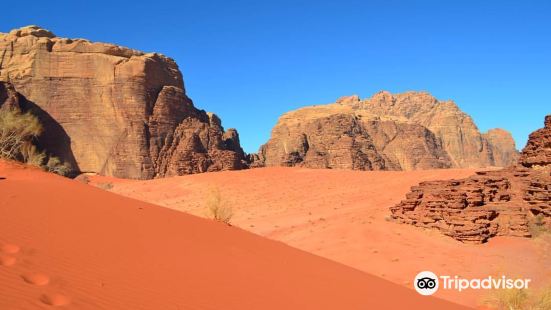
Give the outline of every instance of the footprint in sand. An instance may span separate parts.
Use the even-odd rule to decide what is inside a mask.
[[[11,255],[17,254],[20,250],[20,247],[16,245],[12,244],[4,244],[0,246],[0,266],[11,266],[15,264],[17,260],[17,258]]]
[[[54,306],[62,306],[66,305],[70,303],[70,298],[62,294],[56,293],[52,294],[44,294],[40,297],[40,301],[45,304],[47,305]]]
[[[1,253],[0,254],[0,265],[3,266],[11,266],[15,264],[17,260],[15,257]]]
[[[0,251],[7,254],[15,254],[19,252],[20,251],[20,247],[16,245],[12,244],[4,244],[0,247]]]
[[[50,282],[50,278],[46,275],[41,273],[27,273],[29,274],[25,274],[21,275],[21,278],[27,283],[39,286],[43,286],[48,284]]]

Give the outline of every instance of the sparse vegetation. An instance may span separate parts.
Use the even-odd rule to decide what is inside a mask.
[[[207,209],[209,218],[213,219],[213,220],[225,223],[229,225],[232,217],[233,216],[233,212],[231,208],[224,205],[222,199],[221,194],[218,188],[212,188],[209,193],[207,200]]]
[[[64,176],[68,176],[71,171],[71,166],[66,163],[61,162],[59,158],[51,156],[48,160],[45,166],[44,165],[45,170]]]
[[[545,234],[551,234],[551,228],[545,224],[545,216],[541,213],[533,217],[529,224],[529,230],[532,237],[539,237]]]
[[[7,159],[19,161],[35,166],[40,167],[45,170],[51,172],[64,176],[68,176],[71,172],[71,168],[69,164],[63,162],[58,158],[52,155],[48,156],[45,151],[40,151],[33,142],[43,131],[42,126],[37,117],[28,112],[24,113],[14,109],[6,108],[0,110],[0,157]]]
[[[503,310],[551,310],[551,286],[550,286],[543,289],[535,291],[528,291],[525,289],[504,289],[495,291],[490,297],[487,302],[488,306],[494,309]]]
[[[32,140],[39,136],[42,131],[42,127],[38,119],[33,115],[29,113],[22,113],[14,109],[6,108],[0,110],[0,156],[3,158],[21,161],[24,161],[22,149],[29,151]]]
[[[98,182],[97,187],[102,189],[105,190],[110,190],[114,187],[113,183],[108,182],[106,183],[99,183]]]
[[[21,148],[21,152],[22,156],[24,162],[31,165],[39,167],[42,167],[43,163],[44,163],[47,156],[46,156],[45,152],[41,151],[39,151],[35,145],[29,143],[25,145]]]

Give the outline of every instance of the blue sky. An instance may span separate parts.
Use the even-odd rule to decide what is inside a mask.
[[[149,1],[140,3],[134,1],[12,1],[0,20],[0,32],[30,24],[37,24],[63,37],[81,37],[96,41],[111,42],[150,52],[160,52],[175,59],[183,72],[188,94],[199,108],[215,112],[222,118],[224,127],[236,127],[240,133],[242,144],[247,152],[255,152],[269,137],[271,129],[281,114],[301,106],[332,102],[340,96],[355,94],[365,98],[382,89],[397,93],[409,90],[427,90],[440,99],[452,99],[473,118],[482,131],[496,127],[502,127],[512,132],[519,149],[525,145],[527,136],[533,130],[542,127],[544,114],[551,114],[551,1],[255,1]]]

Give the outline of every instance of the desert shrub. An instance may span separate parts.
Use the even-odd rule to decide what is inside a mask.
[[[529,299],[528,294],[525,289],[502,289],[494,291],[488,301],[488,305],[495,309],[504,310],[525,310]]]
[[[546,225],[544,215],[540,213],[540,214],[537,215],[533,217],[528,226],[530,234],[534,237],[538,237],[544,234],[548,234],[551,233],[551,231],[550,227]]]
[[[503,310],[547,310],[551,309],[551,286],[550,286],[537,291],[528,291],[524,289],[505,289],[494,291],[491,295],[487,302],[487,305],[494,309]]]
[[[33,139],[39,136],[42,131],[42,127],[37,117],[29,113],[22,113],[14,109],[5,108],[0,110],[0,157],[15,160],[23,160],[21,151],[24,146],[31,144]]]
[[[108,182],[106,183],[98,183],[96,186],[104,190],[109,190],[113,188],[115,186],[112,183]]]
[[[46,164],[44,167],[45,170],[64,176],[68,176],[71,172],[71,168],[69,164],[65,162],[62,162],[59,158],[54,156],[50,156]]]
[[[213,220],[229,224],[233,215],[233,212],[231,208],[226,206],[223,204],[221,194],[218,188],[212,188],[207,198],[207,209],[209,218],[213,219]]]
[[[38,118],[30,113],[23,113],[15,109],[8,109],[0,109],[0,157],[7,159],[15,160],[39,167],[47,171],[55,173],[64,176],[68,176],[71,172],[71,168],[69,164],[63,162],[58,158],[52,155],[48,156],[45,151],[39,150],[33,142],[42,132],[42,126]]]
[[[31,143],[26,143],[26,144],[22,146],[21,151],[22,161],[28,164],[39,167],[42,167],[44,162],[45,162],[46,157],[47,157],[44,151],[39,151],[36,146]]]

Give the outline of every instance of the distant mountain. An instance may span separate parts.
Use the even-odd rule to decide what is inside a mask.
[[[298,166],[316,168],[333,168],[367,170],[408,170],[459,167],[507,166],[515,162],[518,157],[514,141],[507,131],[500,129],[491,130],[487,133],[481,134],[470,116],[460,110],[453,101],[439,101],[428,93],[422,92],[409,92],[394,95],[383,90],[368,99],[362,100],[357,96],[343,97],[331,104],[306,107],[284,114],[273,129],[270,140],[260,148],[259,153],[253,157],[253,166]]]

